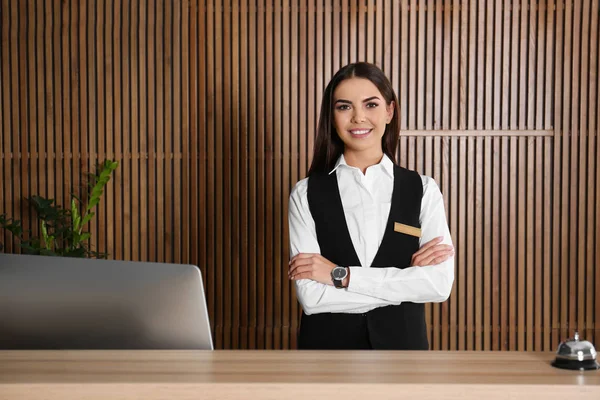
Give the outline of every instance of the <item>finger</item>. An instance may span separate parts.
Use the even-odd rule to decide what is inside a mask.
[[[305,272],[300,274],[295,275],[292,277],[290,277],[290,280],[295,280],[308,279],[312,279],[312,273],[309,272]]]
[[[442,244],[438,244],[438,245],[433,246],[422,252],[414,255],[415,257],[419,257],[423,258],[424,257],[428,257],[433,254],[437,252],[444,251],[449,251],[453,250],[453,247],[449,245]]]
[[[306,265],[302,266],[299,266],[293,270],[289,272],[289,275],[293,275],[291,276],[301,273],[310,272],[312,273],[315,269],[313,265]]]
[[[431,249],[423,254],[419,255],[413,259],[413,263],[419,265],[423,265],[424,261],[430,260],[440,256],[453,253],[453,248],[449,247],[439,247],[435,249]]]
[[[436,265],[450,258],[453,254],[453,252],[439,252],[435,254],[425,258],[421,258],[417,264],[415,265],[421,266],[425,266]]]
[[[312,266],[313,264],[313,260],[311,259],[299,259],[301,260],[296,260],[289,268],[289,273],[294,273],[294,271],[298,268],[299,268],[307,266]]]
[[[421,247],[415,254],[418,255],[422,253],[432,247],[438,244],[443,240],[443,236],[439,236],[441,237],[437,237],[431,240]]]
[[[310,258],[316,256],[320,255],[316,253],[298,253],[298,254],[291,258],[289,264],[293,263],[295,260],[302,259]]]
[[[443,244],[439,244],[429,248],[425,251],[419,254],[417,254],[417,257],[428,257],[437,252],[452,251],[453,247],[449,245]]]

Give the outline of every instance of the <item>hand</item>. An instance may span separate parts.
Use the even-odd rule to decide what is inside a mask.
[[[328,285],[334,285],[331,276],[331,271],[337,266],[319,254],[311,253],[299,253],[290,260],[289,267],[288,276],[290,280],[309,279]]]
[[[437,237],[428,242],[420,248],[417,252],[413,254],[411,261],[411,266],[428,266],[440,264],[450,258],[454,253],[453,247],[445,244],[441,244],[443,237]]]

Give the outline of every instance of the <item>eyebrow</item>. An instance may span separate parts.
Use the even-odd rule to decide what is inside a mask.
[[[341,103],[352,104],[352,102],[348,100],[341,99],[337,99],[334,104]],[[363,103],[366,102],[373,100],[382,100],[377,96],[373,96],[363,100]]]

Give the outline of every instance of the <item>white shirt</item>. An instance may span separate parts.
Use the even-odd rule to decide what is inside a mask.
[[[295,281],[298,300],[306,314],[333,312],[340,313],[365,313],[375,308],[390,305],[397,305],[404,301],[419,303],[444,301],[449,297],[454,279],[454,256],[441,264],[430,266],[416,266],[400,269],[393,266],[381,268],[369,268],[382,242],[390,209],[394,182],[394,164],[385,154],[380,163],[369,167],[363,175],[360,169],[347,165],[342,154],[331,173],[336,173],[345,217],[352,243],[362,266],[350,266],[350,282],[348,288],[340,289],[308,279]],[[307,196],[308,177],[297,183],[290,194],[289,207],[290,258],[299,253],[320,253],[314,221],[310,212]],[[444,208],[443,198],[436,182],[430,177],[422,176],[423,194],[420,215],[421,235],[419,247],[436,237],[444,236],[442,243],[452,245]]]

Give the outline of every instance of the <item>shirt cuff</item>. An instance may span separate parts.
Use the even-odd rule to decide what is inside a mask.
[[[348,285],[347,290],[352,292],[370,295],[371,291],[369,287],[368,279],[363,272],[364,272],[364,268],[360,266],[349,266],[350,274],[350,280]]]

